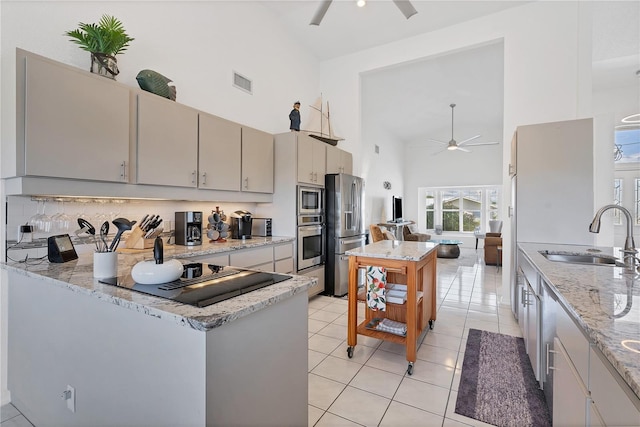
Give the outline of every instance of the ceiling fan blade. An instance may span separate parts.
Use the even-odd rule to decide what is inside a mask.
[[[482,142],[470,144],[465,145],[468,147],[471,146],[493,145],[499,144],[501,143],[497,141],[493,141],[491,142]]]
[[[432,155],[434,156],[439,154],[445,151],[447,151],[447,147],[443,148],[431,154]]]
[[[410,1],[406,0],[393,0],[393,1],[400,11],[402,12],[406,19],[410,19],[409,18],[417,13],[417,11],[411,3]]]
[[[441,141],[433,139],[429,139],[430,142],[433,142],[438,143],[444,145],[448,145],[448,143],[446,142]]]
[[[332,0],[323,0],[312,19],[309,25],[314,25],[319,26],[327,11],[332,2]]]
[[[460,148],[459,144],[457,150],[462,151],[468,153],[472,152],[471,151],[461,147]]]
[[[477,135],[462,141],[457,144],[459,146],[460,146],[467,143],[480,137],[482,135]]]

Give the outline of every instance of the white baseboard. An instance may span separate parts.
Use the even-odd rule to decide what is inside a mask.
[[[1,389],[3,390],[0,390],[0,397],[1,395],[0,402],[0,406],[3,406],[7,404],[11,403],[11,398],[10,391],[5,389]]]

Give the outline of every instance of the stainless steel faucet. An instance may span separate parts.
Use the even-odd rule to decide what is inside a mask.
[[[625,265],[629,268],[633,270],[635,266],[637,250],[636,251],[633,235],[633,220],[629,211],[622,206],[614,204],[609,204],[599,209],[596,213],[589,227],[589,231],[593,233],[599,233],[600,229],[600,220],[604,212],[610,209],[618,209],[625,215],[627,226],[627,234],[625,242],[625,246],[623,252]]]

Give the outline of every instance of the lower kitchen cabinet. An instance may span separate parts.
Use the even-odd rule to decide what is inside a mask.
[[[553,419],[553,426],[587,426],[587,414],[588,392],[585,387],[573,365],[561,341],[556,337],[554,340],[554,349],[555,353],[554,362],[553,408],[554,406]]]
[[[192,262],[205,262],[210,264],[239,267],[263,271],[276,272],[286,274],[293,274],[294,269],[293,254],[293,243],[288,242],[272,245],[266,245],[261,247],[235,250],[211,255],[205,255],[189,258]]]
[[[324,281],[325,275],[325,266],[324,265],[317,267],[311,268],[297,273],[300,275],[317,278],[319,282],[314,286],[309,288],[308,293],[309,297],[319,294],[325,290],[325,285]]]
[[[623,426],[640,425],[640,400],[634,395],[632,390],[619,379],[619,374],[613,371],[608,362],[597,348],[591,347],[589,354],[589,387],[594,408],[594,414],[602,417],[599,421],[597,418],[590,425],[599,425],[600,422],[608,426]]]

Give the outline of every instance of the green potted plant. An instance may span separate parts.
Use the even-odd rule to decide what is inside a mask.
[[[125,31],[122,23],[116,17],[104,14],[98,23],[87,24],[80,22],[78,29],[67,31],[65,34],[71,38],[71,41],[79,45],[81,49],[91,52],[91,66],[90,71],[114,79],[119,72],[117,65],[116,55],[126,50],[133,38],[129,37]]]

